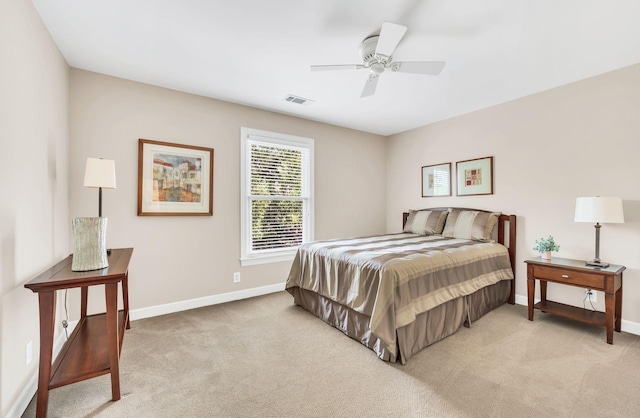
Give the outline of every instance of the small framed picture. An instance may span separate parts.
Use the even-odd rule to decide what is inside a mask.
[[[481,195],[493,194],[493,156],[476,159],[456,162],[457,182],[457,196]]]
[[[451,163],[443,163],[443,164],[424,166],[422,168],[422,197],[451,196]]]
[[[143,139],[139,139],[138,160],[138,216],[213,216],[213,178],[214,150],[210,148],[177,144]]]

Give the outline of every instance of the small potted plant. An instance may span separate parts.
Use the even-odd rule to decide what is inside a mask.
[[[559,251],[560,247],[556,244],[553,237],[550,234],[548,238],[541,238],[535,241],[536,246],[533,249],[541,254],[541,259],[551,259],[551,251]]]

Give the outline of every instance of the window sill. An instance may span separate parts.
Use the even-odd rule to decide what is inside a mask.
[[[284,254],[265,256],[260,256],[241,258],[240,260],[241,266],[248,266],[280,262],[292,262],[295,256],[295,252],[291,253]]]

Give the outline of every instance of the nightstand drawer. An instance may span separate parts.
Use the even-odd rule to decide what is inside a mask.
[[[534,266],[533,274],[536,279],[549,280],[588,288],[604,290],[605,280],[604,275],[596,273],[586,273],[549,267],[539,266]]]

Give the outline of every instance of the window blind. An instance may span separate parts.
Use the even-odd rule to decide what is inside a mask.
[[[254,139],[250,139],[248,143],[250,152],[250,191],[248,195],[251,221],[250,253],[277,251],[298,247],[305,239],[309,197],[309,149]]]

